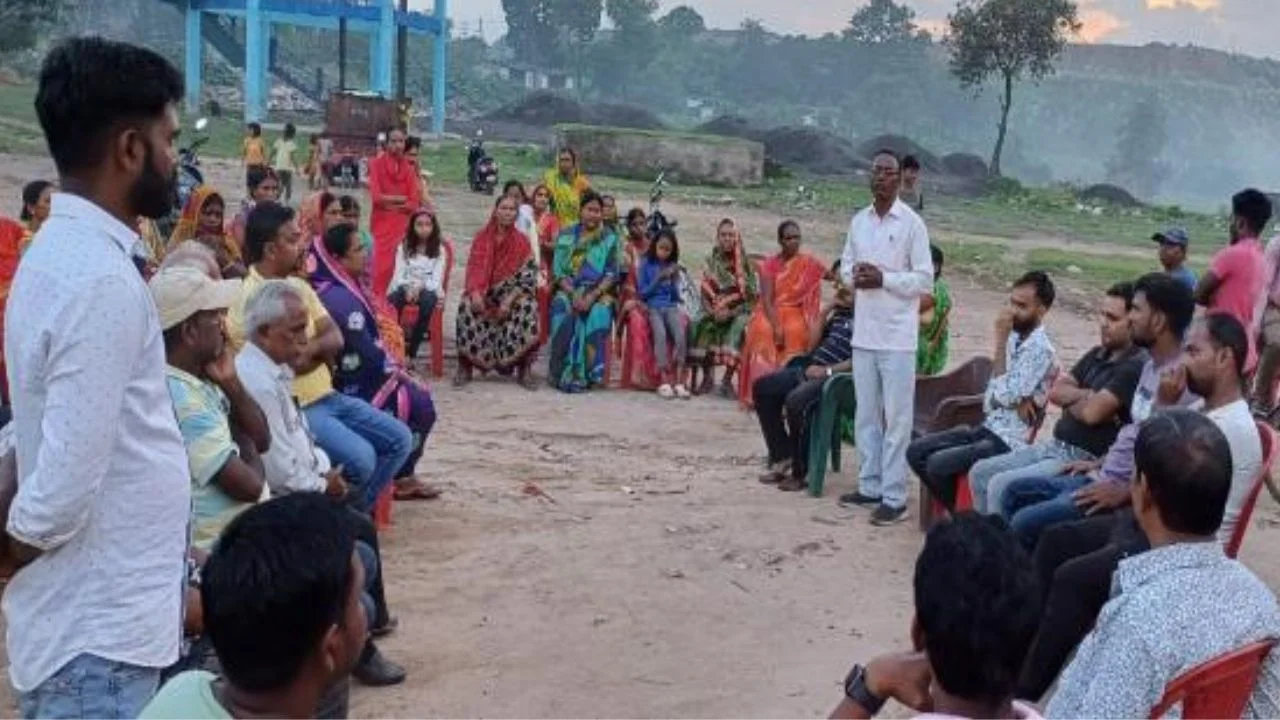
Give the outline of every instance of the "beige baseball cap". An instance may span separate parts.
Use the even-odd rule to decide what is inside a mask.
[[[151,278],[149,286],[159,312],[162,330],[169,330],[201,311],[221,310],[230,308],[240,297],[242,284],[240,280],[214,280],[201,270],[186,266],[172,266],[163,269]]]

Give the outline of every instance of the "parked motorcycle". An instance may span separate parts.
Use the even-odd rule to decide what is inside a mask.
[[[202,117],[196,120],[193,126],[195,132],[190,143],[179,150],[175,190],[172,207],[167,216],[155,220],[160,236],[166,238],[170,236],[188,199],[196,187],[204,183],[204,178],[198,153],[199,149],[208,142],[208,136],[202,133],[208,128],[208,120]]]
[[[495,193],[499,180],[499,163],[484,150],[482,131],[477,131],[476,136],[468,146],[468,177],[470,189],[475,192],[481,192],[491,195]]]
[[[655,239],[659,233],[665,229],[674,229],[677,225],[677,221],[669,218],[661,211],[660,206],[664,191],[667,184],[664,170],[656,179],[651,187],[649,201],[649,213],[646,223],[646,233],[651,240]]]

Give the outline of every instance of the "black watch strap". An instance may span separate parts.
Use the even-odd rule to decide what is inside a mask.
[[[860,665],[854,665],[845,679],[845,696],[860,706],[870,715],[874,716],[880,711],[887,700],[880,698],[871,693],[866,684],[866,672],[864,667]]]

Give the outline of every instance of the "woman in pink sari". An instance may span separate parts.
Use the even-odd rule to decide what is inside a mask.
[[[374,239],[372,270],[372,296],[385,297],[394,272],[396,254],[400,243],[407,233],[409,220],[422,201],[422,187],[416,164],[405,153],[406,133],[397,127],[387,133],[386,151],[369,163],[368,178],[372,205],[370,229]]]
[[[761,294],[746,332],[742,353],[742,363],[739,379],[739,399],[743,406],[749,408],[753,406],[753,383],[809,350],[813,331],[820,314],[822,280],[828,273],[825,265],[813,256],[801,251],[801,229],[796,221],[786,220],[778,228],[779,253],[765,260],[760,267]]]

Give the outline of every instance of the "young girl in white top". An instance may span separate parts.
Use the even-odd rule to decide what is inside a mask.
[[[407,340],[407,354],[410,359],[416,357],[427,332],[431,317],[438,303],[442,288],[445,263],[441,230],[436,217],[429,209],[421,208],[412,215],[406,236],[398,249],[393,277],[389,287],[388,299],[400,314],[407,305],[417,305],[419,310],[417,318]]]

